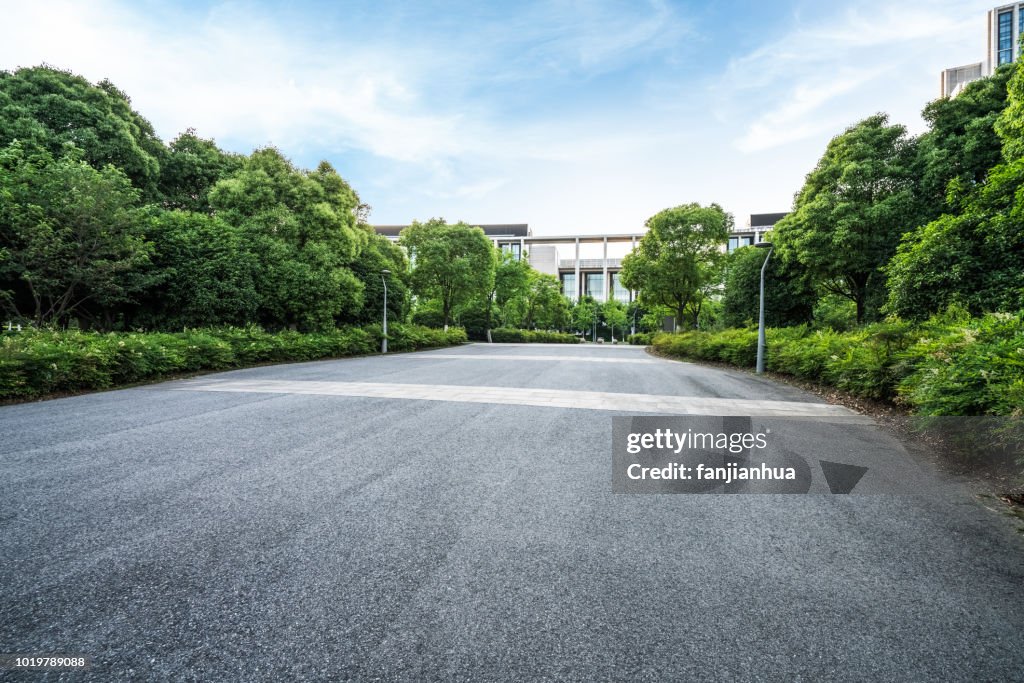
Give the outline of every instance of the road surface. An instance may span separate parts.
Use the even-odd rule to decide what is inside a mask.
[[[856,438],[820,418],[851,414],[798,390],[750,375],[653,358],[641,349],[617,346],[472,345],[429,352],[254,368],[122,390],[0,408],[0,654],[71,654],[91,657],[89,670],[60,675],[67,680],[921,680],[1023,680],[1024,667],[1024,544],[1009,524],[975,502],[968,492],[922,472],[920,495],[830,495],[818,471],[809,495],[616,495],[611,492],[612,417],[647,414],[799,414],[809,441],[843,463],[888,449],[888,436],[861,424]],[[0,677],[41,681],[43,673],[6,671]],[[891,463],[917,468],[892,448]]]

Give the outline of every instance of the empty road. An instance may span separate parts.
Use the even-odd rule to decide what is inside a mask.
[[[0,654],[65,654],[91,657],[90,668],[72,673],[0,672],[11,680],[771,680],[1022,680],[1024,669],[1024,543],[1009,524],[976,503],[967,491],[919,466],[870,421],[797,390],[746,374],[657,359],[632,346],[469,345],[430,352],[262,367],[122,390],[0,408]],[[807,495],[633,495],[612,493],[612,418],[652,414],[793,417],[786,439],[813,466]],[[863,486],[895,486],[893,495],[833,495],[816,457],[864,467]]]

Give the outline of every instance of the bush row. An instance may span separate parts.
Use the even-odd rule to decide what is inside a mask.
[[[579,338],[573,334],[533,330],[526,330],[510,328],[498,328],[491,331],[492,341],[498,343],[540,343],[573,344],[579,343]]]
[[[651,344],[654,336],[652,333],[635,333],[628,336],[627,340],[630,345],[641,345],[646,346]]]
[[[848,332],[814,329],[804,326],[766,330],[766,369],[834,386],[861,397],[888,400],[906,405],[921,415],[983,415],[1024,416],[1024,312],[1017,314],[996,313],[969,320],[951,315],[937,316],[921,324],[892,321],[870,325]],[[719,361],[750,368],[756,363],[757,330],[749,329],[655,335],[652,344],[658,352],[675,357]]]
[[[345,328],[323,333],[304,334],[288,331],[269,333],[257,327],[198,329],[175,333],[95,333],[75,331],[34,330],[3,334],[0,350],[0,399],[29,398],[55,393],[100,389],[152,379],[179,372],[225,369],[266,362],[304,361],[374,353],[380,348],[381,326]],[[466,342],[465,332],[459,327],[446,331],[411,325],[396,324],[389,327],[389,350],[400,351],[444,346]]]

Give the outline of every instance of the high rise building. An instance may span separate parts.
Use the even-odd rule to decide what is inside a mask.
[[[1014,3],[995,7],[987,13],[987,53],[984,61],[947,69],[940,74],[940,96],[945,97],[955,97],[969,83],[992,74],[995,69],[1002,65],[1016,61],[1021,54],[1020,39],[1024,32],[1024,3]]]

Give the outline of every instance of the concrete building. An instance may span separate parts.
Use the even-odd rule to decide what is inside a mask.
[[[487,224],[478,225],[497,248],[519,259],[525,255],[533,269],[559,277],[565,295],[574,301],[587,294],[602,302],[612,299],[625,303],[632,301],[636,294],[623,286],[620,279],[622,257],[636,246],[644,233],[626,233],[609,235],[533,236],[527,224]],[[377,233],[396,242],[404,225],[374,226]]]
[[[946,69],[940,75],[940,97],[956,97],[968,83],[990,75],[1001,65],[1011,63],[1017,60],[1021,53],[1020,38],[1024,31],[1024,2],[998,6],[988,11],[986,19],[986,34],[987,48],[984,61]]]
[[[727,251],[730,253],[736,249],[745,246],[750,246],[762,241],[764,234],[771,230],[777,222],[787,215],[787,212],[776,213],[752,214],[745,228],[738,228],[730,234],[727,245]]]

